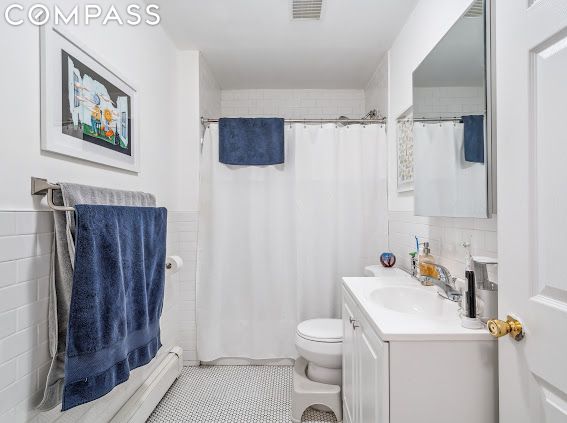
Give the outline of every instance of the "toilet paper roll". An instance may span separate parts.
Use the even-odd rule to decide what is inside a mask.
[[[169,274],[173,274],[177,272],[183,265],[183,261],[181,257],[177,256],[168,256],[166,259],[166,272]]]

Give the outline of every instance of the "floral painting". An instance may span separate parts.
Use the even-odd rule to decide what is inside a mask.
[[[414,179],[414,172],[413,129],[413,122],[411,112],[406,112],[402,117],[397,120],[397,184],[398,192],[413,191]]]

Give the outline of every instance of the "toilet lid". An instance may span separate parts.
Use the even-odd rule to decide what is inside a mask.
[[[311,319],[313,320],[308,320],[301,323],[297,326],[297,334],[301,337],[305,339],[320,342],[335,343],[342,342],[343,336],[343,328],[341,319]]]

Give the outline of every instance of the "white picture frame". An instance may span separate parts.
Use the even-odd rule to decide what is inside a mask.
[[[401,193],[406,192],[414,191],[414,168],[413,139],[413,108],[411,107],[400,115],[396,121],[397,172],[397,192]]]
[[[41,150],[47,151],[137,173],[140,169],[140,143],[138,128],[138,99],[136,89],[94,55],[57,28],[47,25],[40,28],[41,100]]]

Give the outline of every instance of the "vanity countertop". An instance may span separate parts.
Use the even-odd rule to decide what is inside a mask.
[[[343,277],[343,285],[364,313],[382,340],[387,341],[413,341],[458,340],[464,341],[481,340],[495,340],[485,328],[477,330],[462,328],[460,317],[458,313],[458,304],[438,296],[436,286],[427,287],[422,285],[403,270],[395,268],[389,269],[382,268],[377,277]]]

